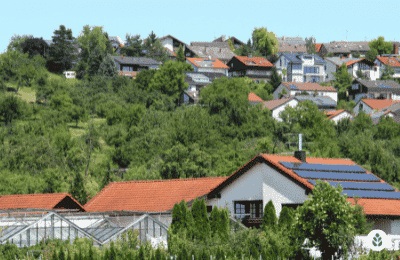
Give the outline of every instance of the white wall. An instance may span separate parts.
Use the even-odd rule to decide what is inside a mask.
[[[330,119],[335,122],[336,125],[340,120],[348,118],[352,118],[352,116],[349,112],[345,111],[336,116]]]
[[[362,101],[361,101],[357,103],[353,110],[355,111],[353,112],[357,115],[358,115],[360,111],[361,113],[360,108],[359,110],[361,104],[363,104],[363,107],[362,112],[363,110],[366,114],[370,114],[374,112],[372,108],[367,105]]]
[[[327,96],[331,98],[336,102],[338,101],[338,97],[337,92],[323,92],[322,96],[323,94],[323,96]]]
[[[234,214],[234,201],[243,200],[263,200],[263,209],[271,199],[275,207],[277,216],[279,217],[282,208],[281,203],[302,203],[309,198],[305,194],[305,189],[296,184],[287,177],[276,171],[263,163],[259,163],[238,178],[232,183],[226,187],[221,192],[221,198],[216,198],[208,201],[206,205],[222,207],[227,206],[231,213]]]
[[[298,82],[302,83],[304,80],[303,75],[292,75],[292,82]]]
[[[276,120],[280,122],[282,121],[281,116],[280,118],[280,113],[285,110],[287,106],[293,107],[292,108],[297,106],[298,105],[298,101],[294,99],[293,99],[283,105],[276,108],[277,109],[272,110],[272,117]]]
[[[167,38],[163,40],[162,39],[161,43],[163,47],[167,48],[171,51],[173,51],[173,39],[171,38]]]

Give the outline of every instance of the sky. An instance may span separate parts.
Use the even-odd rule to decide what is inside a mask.
[[[400,41],[399,25],[400,17],[400,4],[399,0],[329,1],[286,0],[264,1],[217,1],[213,0],[193,1],[102,1],[77,1],[73,0],[65,1],[3,1],[0,19],[0,53],[5,52],[10,40],[13,35],[31,34],[35,37],[51,38],[60,25],[64,25],[73,32],[73,37],[78,37],[85,25],[100,26],[111,36],[120,36],[123,41],[127,33],[133,35],[140,34],[144,39],[153,31],[157,36],[161,37],[169,34],[188,44],[192,41],[211,41],[222,35],[233,36],[244,42],[251,38],[251,34],[255,27],[266,27],[268,31],[274,32],[277,37],[285,36],[290,37],[299,36],[303,38],[314,36],[317,43],[346,40],[351,41],[370,41],[382,35],[386,41]]]

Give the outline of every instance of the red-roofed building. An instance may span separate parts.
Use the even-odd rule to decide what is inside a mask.
[[[260,57],[251,57],[239,56],[235,56],[226,64],[229,68],[229,73],[233,76],[246,76],[253,79],[257,82],[267,82],[272,73],[272,69],[274,65],[264,58]]]
[[[218,59],[200,58],[186,58],[186,62],[193,66],[195,72],[200,72],[219,73],[223,74],[228,77],[228,71],[229,67],[219,60]]]
[[[338,99],[337,96],[337,90],[332,86],[322,86],[317,83],[307,83],[287,82],[282,82],[274,92],[273,91],[273,96],[274,100],[276,99],[280,99],[281,97],[281,92],[286,98],[295,96],[301,94],[302,92],[306,92],[310,95],[314,95],[316,92],[317,96],[326,96],[332,98],[336,103]]]
[[[263,100],[258,96],[254,93],[249,93],[248,97],[248,101],[249,100],[251,104],[262,103],[265,101]]]
[[[318,54],[321,48],[322,44],[314,44],[316,49],[317,50],[315,50]]]
[[[195,198],[204,196],[226,179],[226,177],[217,177],[215,178],[203,178],[181,179],[163,180],[141,181],[117,182],[111,183],[107,186],[88,202],[84,205],[86,212],[101,211],[99,212],[110,211],[131,211],[154,212],[162,212],[171,211],[175,204],[183,200],[190,204]]]
[[[392,77],[396,78],[400,78],[400,57],[396,56],[385,56],[383,57],[378,57],[376,58],[374,63],[380,68],[380,77],[381,77],[385,67],[388,66],[393,68],[395,72],[395,73]]]
[[[354,108],[354,112],[357,116],[361,111],[363,111],[367,114],[372,114],[376,112],[380,112],[393,111],[400,109],[400,101],[398,101],[390,99],[360,99],[356,104]]]
[[[292,108],[297,106],[299,102],[298,101],[298,100],[292,97],[290,98],[284,98],[275,100],[265,101],[263,106],[264,108],[268,108],[271,112],[272,117],[276,120],[281,122],[282,120],[280,116],[280,113],[285,110],[287,106],[293,107]]]
[[[68,193],[49,193],[45,194],[28,194],[8,195],[4,195],[0,196],[0,209],[40,209],[68,209],[77,210],[81,212],[85,211],[82,205],[77,201]]]
[[[340,120],[348,118],[350,119],[354,119],[353,118],[352,114],[348,111],[344,109],[340,109],[342,110],[336,110],[324,112],[327,116],[327,118],[335,122],[336,125]]]

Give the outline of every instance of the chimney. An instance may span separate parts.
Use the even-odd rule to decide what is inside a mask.
[[[299,150],[294,152],[294,157],[304,163],[306,162],[306,151],[302,151],[302,134],[299,134]]]

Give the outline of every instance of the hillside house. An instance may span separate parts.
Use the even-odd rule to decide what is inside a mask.
[[[185,52],[185,56],[188,58],[195,58],[196,56],[202,58],[206,58],[217,59],[221,61],[225,64],[235,55],[230,48],[228,42],[191,42],[191,45],[186,48]]]
[[[202,72],[217,73],[222,74],[226,76],[228,76],[228,71],[229,67],[219,60],[217,59],[213,59],[211,57],[207,58],[186,58],[186,62],[191,65],[194,69],[195,72]]]
[[[328,53],[332,53],[334,57],[351,57],[358,52],[359,53],[363,56],[370,50],[370,48],[367,41],[352,42],[346,41],[336,42],[338,41],[333,41],[329,43],[322,43],[320,50],[318,53],[319,55],[323,56]]]
[[[352,77],[357,78],[357,71],[360,70],[365,78],[369,80],[377,80],[380,76],[380,68],[373,63],[363,58],[351,58],[328,57],[324,58],[327,62],[326,66],[327,80],[335,80],[334,73],[338,72],[341,66],[345,63],[346,64],[348,73],[351,74]]]
[[[225,35],[221,35],[223,36],[217,38],[212,42],[229,42],[227,41],[231,40],[232,44],[233,45],[235,49],[239,48],[243,45],[246,44],[235,37],[233,36],[231,36],[227,38],[226,37]]]
[[[354,110],[354,114],[357,115],[362,111],[369,115],[378,112],[396,111],[400,109],[400,101],[398,101],[390,99],[360,99],[356,104],[356,105],[353,110]]]
[[[119,74],[122,75],[133,77],[135,77],[139,72],[143,70],[154,69],[158,69],[161,64],[162,66],[162,63],[149,58],[129,57],[119,56],[112,56],[113,59],[116,66],[119,71]]]
[[[182,46],[184,51],[185,51],[187,44],[181,41],[175,37],[171,35],[169,35],[159,38],[160,41],[163,47],[169,50],[169,52],[176,53],[176,52],[181,44]]]
[[[303,94],[307,94],[311,96],[319,96],[317,97],[325,96],[329,97],[337,103],[338,98],[337,95],[337,91],[334,87],[330,86],[322,86],[316,83],[307,83],[287,82],[282,82],[278,87],[273,93],[273,99],[287,98],[297,96]]]
[[[379,56],[376,58],[374,63],[380,68],[379,73],[379,77],[381,77],[383,72],[384,72],[385,67],[389,66],[389,67],[393,68],[394,72],[393,78],[400,78],[400,57],[395,57],[388,55],[381,55],[383,56]]]
[[[253,57],[235,56],[226,64],[229,68],[229,74],[232,76],[238,76],[242,77],[246,76],[252,79],[258,83],[261,82],[267,82],[272,74],[272,69],[274,65],[264,58],[260,57]]]
[[[292,82],[324,82],[326,79],[326,74],[325,69],[326,61],[317,55],[316,54],[288,53],[278,53],[278,59],[274,64],[279,74],[282,75],[283,81]],[[284,74],[284,70],[286,70],[286,75]]]
[[[395,81],[376,80],[374,81],[359,79],[355,79],[352,86],[349,90],[349,95],[350,99],[355,100],[357,103],[361,98],[380,99],[385,99],[400,100],[400,85]]]
[[[354,118],[352,114],[347,110],[343,109],[339,110],[335,110],[324,112],[327,116],[328,119],[333,121],[336,125],[340,120],[346,119],[348,119],[352,120]]]

